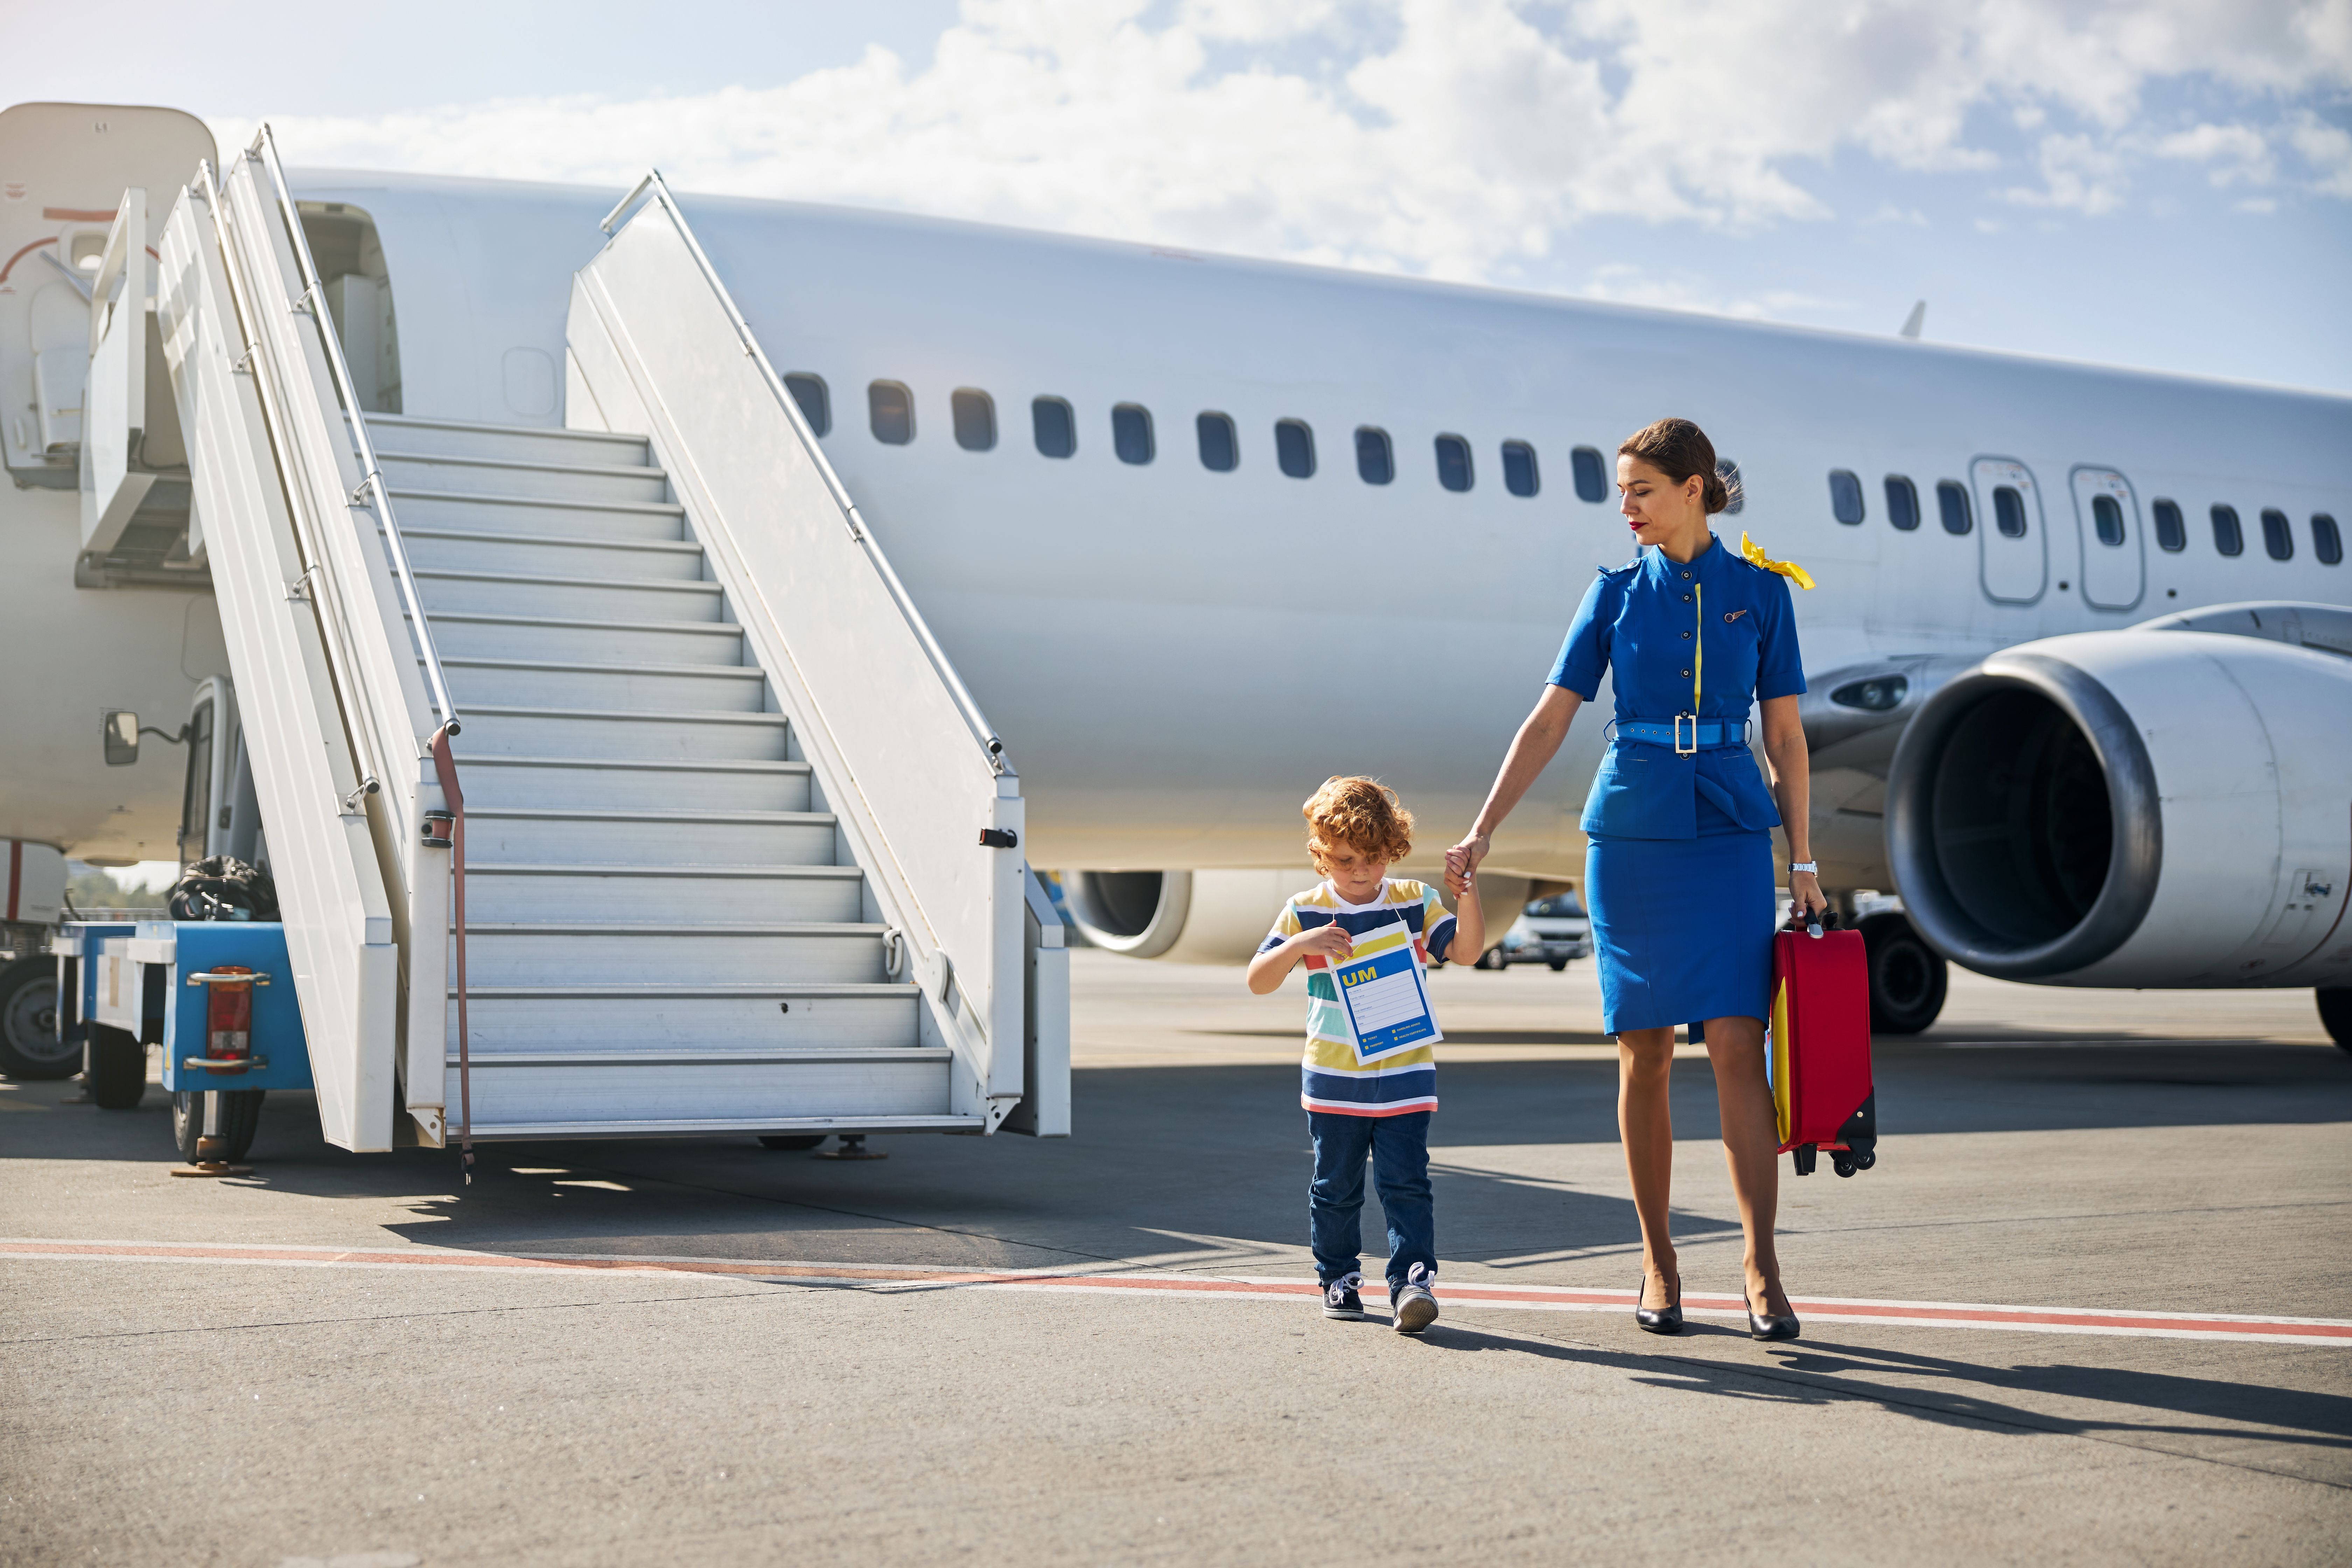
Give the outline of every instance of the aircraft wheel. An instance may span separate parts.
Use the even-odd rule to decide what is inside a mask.
[[[1498,945],[1481,953],[1472,966],[1478,970],[1497,972],[1507,970],[1508,962]]]
[[[2323,1025],[2337,1046],[2352,1052],[2352,988],[2325,988],[2315,991],[2315,999]]]
[[[19,959],[0,969],[0,1074],[21,1080],[68,1078],[82,1067],[79,1044],[58,1041],[56,959],[38,955]]]
[[[1867,955],[1872,1026],[1876,1033],[1916,1034],[1929,1026],[1939,1014],[1948,995],[1948,970],[1946,959],[1925,942],[1905,916],[1891,911],[1868,917],[1860,923]]]
[[[91,1024],[83,1074],[89,1098],[101,1109],[128,1110],[138,1106],[146,1086],[146,1047],[127,1031],[106,1026]]]
[[[827,1134],[773,1134],[759,1136],[758,1141],[762,1147],[771,1150],[792,1152],[812,1150],[823,1143]]]
[[[1554,959],[1548,961],[1549,966],[1554,973],[1560,973],[1565,971],[1570,962],[1566,959]]]
[[[257,1131],[258,1119],[266,1090],[179,1090],[173,1095],[173,1135],[183,1159],[193,1164],[207,1152],[200,1147],[205,1121],[205,1094],[219,1093],[221,1105],[216,1145],[208,1156],[218,1163],[234,1163],[245,1159]]]

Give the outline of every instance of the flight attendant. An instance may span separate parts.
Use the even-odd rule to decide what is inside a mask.
[[[1643,429],[1618,448],[1619,506],[1642,550],[1628,565],[1601,571],[1582,599],[1544,694],[1517,732],[1472,831],[1447,856],[1447,881],[1456,890],[1489,851],[1492,836],[1559,750],[1580,707],[1612,675],[1615,737],[1594,779],[1580,826],[1589,837],[1587,884],[1607,1029],[1620,1045],[1620,1127],[1644,1247],[1637,1323],[1654,1333],[1680,1331],[1682,1283],[1668,1222],[1673,1141],[1668,1095],[1675,1026],[1687,1024],[1703,1035],[1717,1085],[1723,1142],[1745,1233],[1744,1294],[1755,1339],[1795,1339],[1800,1326],[1782,1288],[1774,1242],[1778,1138],[1763,1048],[1776,902],[1771,829],[1787,831],[1794,904],[1809,911],[1826,908],[1808,845],[1808,755],[1797,709],[1805,688],[1788,581],[1812,585],[1794,564],[1771,562],[1743,535],[1740,554],[1716,539],[1708,521],[1731,501],[1709,438],[1691,421],[1669,417]],[[1749,711],[1759,703],[1769,792],[1748,747]]]

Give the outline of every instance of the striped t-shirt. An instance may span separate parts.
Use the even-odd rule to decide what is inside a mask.
[[[1301,1103],[1310,1111],[1375,1117],[1435,1110],[1434,1048],[1428,1043],[1365,1066],[1357,1061],[1329,966],[1321,958],[1308,957],[1308,1002]],[[1343,902],[1328,880],[1289,900],[1259,951],[1269,951],[1304,931],[1336,921],[1353,935],[1402,918],[1429,963],[1444,960],[1454,933],[1455,921],[1433,888],[1412,879],[1386,879],[1377,899],[1362,905]]]

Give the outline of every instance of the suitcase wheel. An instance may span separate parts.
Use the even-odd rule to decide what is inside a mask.
[[[1842,1178],[1853,1176],[1858,1167],[1854,1160],[1843,1154],[1832,1155],[1832,1167],[1836,1174]]]
[[[1862,1150],[1854,1152],[1853,1163],[1856,1168],[1862,1170],[1869,1170],[1874,1166],[1875,1157],[1874,1150]]]

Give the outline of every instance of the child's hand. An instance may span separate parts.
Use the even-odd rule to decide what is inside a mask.
[[[1291,940],[1300,956],[1321,957],[1328,962],[1338,963],[1346,961],[1352,953],[1352,940],[1349,932],[1335,921],[1315,927]]]

